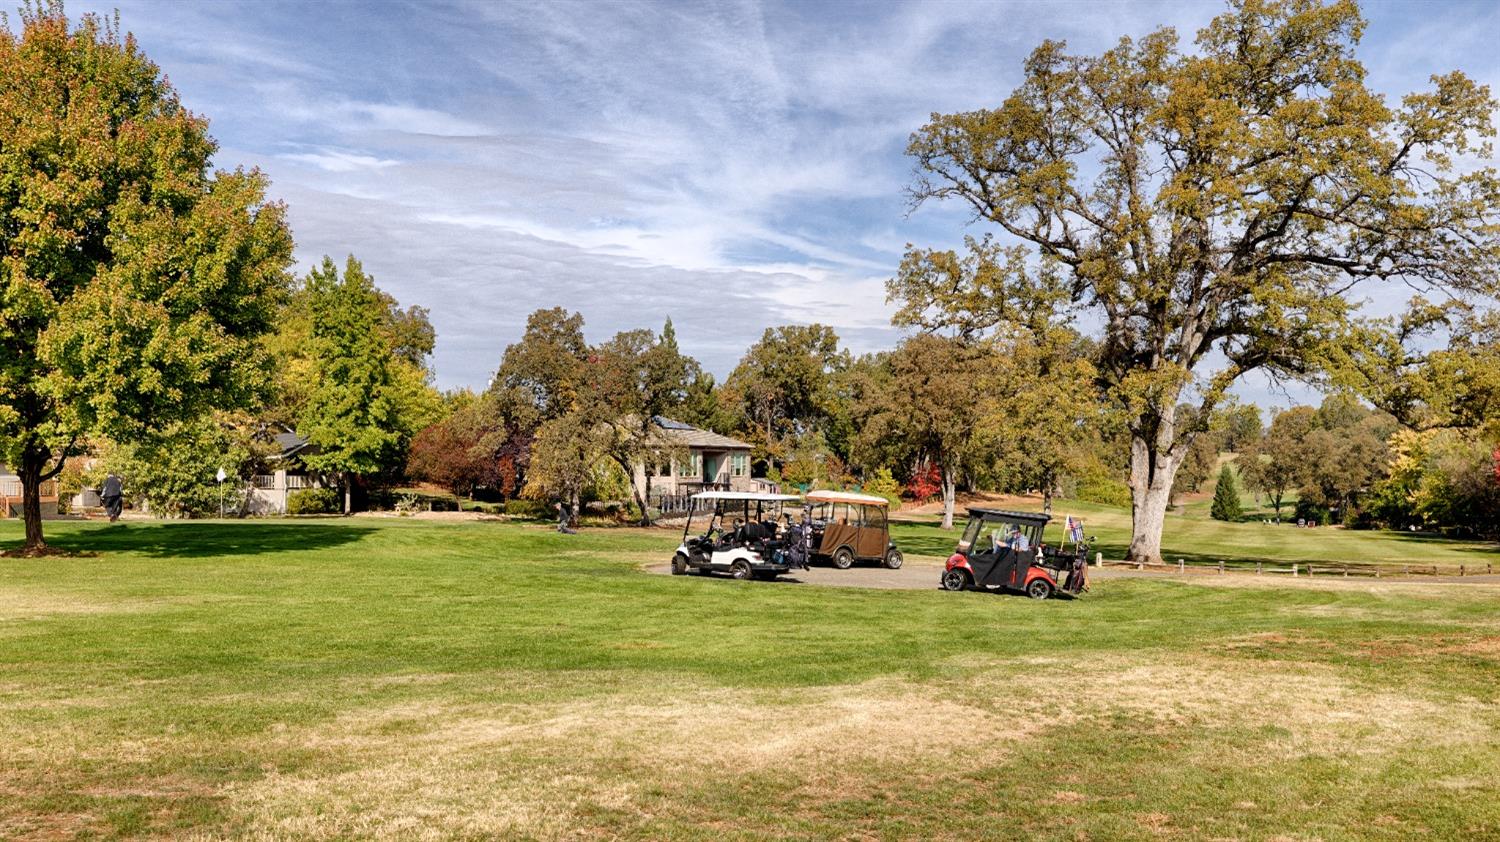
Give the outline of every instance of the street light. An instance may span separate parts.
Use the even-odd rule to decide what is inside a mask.
[[[217,472],[216,477],[216,481],[218,484],[218,493],[220,505],[220,518],[224,518],[224,500],[222,490],[222,484],[227,475],[224,469],[220,467]]]

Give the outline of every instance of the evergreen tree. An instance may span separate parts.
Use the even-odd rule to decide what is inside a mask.
[[[1240,520],[1243,514],[1239,497],[1235,475],[1232,468],[1227,464],[1222,467],[1219,475],[1211,508],[1211,515],[1214,519],[1233,522]]]

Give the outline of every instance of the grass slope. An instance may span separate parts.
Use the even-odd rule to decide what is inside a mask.
[[[49,524],[54,544],[100,552],[99,558],[0,561],[0,838],[199,835],[283,838],[799,838],[1254,839],[1469,839],[1500,836],[1500,587],[1439,585],[1205,586],[1150,580],[1106,580],[1082,600],[1041,602],[979,594],[858,590],[641,575],[638,564],[665,559],[675,536],[642,530],[591,530],[575,537],[514,525],[329,520],[261,523]],[[19,540],[16,524],[2,524],[0,539]]]

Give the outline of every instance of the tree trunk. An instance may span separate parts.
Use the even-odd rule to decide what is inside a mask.
[[[944,509],[941,527],[946,530],[953,528],[954,513],[956,492],[956,480],[953,469],[944,467],[942,471],[942,487],[944,502]]]
[[[1043,503],[1043,512],[1049,515],[1051,514],[1053,505],[1054,483],[1053,479],[1050,475],[1044,478],[1042,485]]]
[[[343,473],[343,514],[347,516],[352,513],[352,478],[349,472]]]
[[[29,448],[22,457],[18,472],[22,487],[22,515],[24,523],[25,537],[24,549],[29,551],[46,548],[43,534],[40,495],[40,488],[46,460],[46,454],[32,452]]]
[[[610,457],[625,474],[629,479],[633,499],[641,513],[640,526],[651,526],[651,521],[647,505],[649,498],[649,488],[650,478],[646,473],[643,460],[642,477],[647,490],[643,493],[641,485],[637,483],[634,467],[629,459],[617,455]]]
[[[1144,439],[1137,436],[1132,439],[1132,459],[1130,481],[1132,496],[1132,538],[1125,560],[1144,563],[1159,563],[1161,559],[1161,545],[1165,514],[1170,503],[1172,488],[1181,459],[1177,452],[1186,450],[1182,443],[1176,444],[1165,453],[1158,453]]]

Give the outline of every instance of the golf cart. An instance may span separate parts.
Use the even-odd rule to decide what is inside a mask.
[[[882,497],[848,492],[846,491],[809,491],[804,498],[808,507],[811,536],[810,555],[813,560],[829,560],[837,569],[848,569],[856,560],[878,562],[890,569],[899,569],[903,562],[902,554],[890,540],[888,518],[889,501]]]
[[[783,513],[785,504],[799,501],[797,496],[754,492],[709,491],[694,495],[681,543],[672,560],[672,574],[726,572],[735,579],[774,578],[793,569],[806,567],[805,543],[800,528],[790,525],[790,516]],[[694,533],[695,520],[703,531]]]
[[[1044,528],[1050,519],[1050,515],[971,507],[968,523],[954,553],[947,561],[941,580],[942,589],[953,591],[973,589],[1021,592],[1034,599],[1046,599],[1059,592],[1077,595],[1086,587],[1087,545],[1079,539],[1072,553],[1063,553],[1042,543]]]

